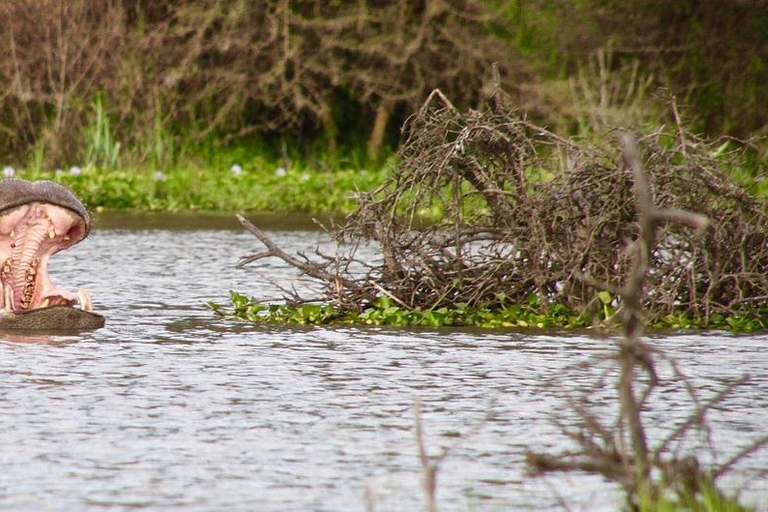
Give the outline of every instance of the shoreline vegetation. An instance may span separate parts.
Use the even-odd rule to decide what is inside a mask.
[[[251,145],[244,141],[236,147],[220,150],[212,157],[190,156],[175,165],[161,168],[151,166],[101,167],[91,164],[47,171],[43,165],[31,165],[26,168],[3,167],[1,177],[15,177],[33,181],[52,180],[68,187],[92,210],[98,212],[105,210],[148,212],[242,212],[267,215],[305,214],[319,216],[342,216],[354,210],[356,194],[379,186],[390,172],[394,164],[392,157],[370,162],[351,149],[346,157],[323,155],[306,160],[302,156],[281,158],[271,155],[258,140]]]
[[[296,304],[265,302],[254,299],[232,290],[227,305],[210,301],[205,304],[221,318],[259,324],[306,325],[340,325],[443,328],[458,327],[493,329],[523,328],[528,329],[603,329],[615,332],[620,326],[620,312],[612,305],[614,298],[607,292],[600,292],[601,308],[589,313],[572,311],[562,304],[551,305],[544,310],[540,309],[538,297],[531,295],[527,302],[497,308],[469,307],[463,304],[424,310],[409,310],[396,305],[386,296],[380,297],[362,311],[340,310],[329,304]],[[673,313],[658,319],[649,324],[650,328],[662,330],[721,330],[736,333],[746,333],[768,329],[768,312],[761,311],[753,314],[735,315],[714,315],[707,320],[693,318],[686,312]]]

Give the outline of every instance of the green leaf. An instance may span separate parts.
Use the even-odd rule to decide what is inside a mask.
[[[731,142],[727,140],[721,144],[717,149],[710,153],[710,157],[716,159],[725,154]]]
[[[599,299],[604,305],[607,305],[611,303],[613,299],[612,295],[607,291],[599,291],[597,295]]]

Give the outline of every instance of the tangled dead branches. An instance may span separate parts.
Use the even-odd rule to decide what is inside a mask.
[[[578,419],[576,428],[560,427],[577,446],[577,450],[555,455],[528,452],[528,462],[538,472],[577,470],[598,473],[619,484],[625,489],[631,510],[640,510],[639,502],[644,499],[656,501],[670,491],[685,499],[695,499],[711,490],[720,493],[714,486],[718,478],[731,469],[736,463],[768,444],[768,436],[763,436],[749,444],[726,462],[706,470],[694,454],[681,456],[682,441],[692,432],[704,433],[711,448],[712,444],[706,415],[737,388],[747,382],[748,376],[732,382],[706,402],[701,400],[696,390],[674,360],[641,339],[642,325],[642,302],[647,278],[650,274],[659,228],[666,224],[676,223],[699,230],[710,222],[706,217],[683,210],[658,208],[633,137],[625,136],[623,140],[625,162],[632,174],[639,230],[637,238],[632,245],[631,263],[625,282],[618,292],[624,304],[622,323],[624,335],[615,354],[578,365],[579,370],[604,367],[593,385],[579,391],[579,397],[569,402]],[[646,432],[648,412],[653,409],[653,399],[661,387],[681,384],[693,409],[692,414],[652,449]],[[598,412],[592,400],[596,393],[605,390],[618,365],[618,377],[615,385],[619,406],[614,423],[606,423],[604,411]],[[661,378],[660,366],[667,366],[668,379]],[[601,288],[612,288],[607,283],[594,283]]]
[[[586,311],[598,301],[590,282],[605,282],[613,292],[620,289],[631,265],[624,249],[637,239],[639,228],[630,170],[613,145],[604,147],[564,139],[521,117],[504,94],[497,90],[484,110],[460,111],[438,90],[407,123],[407,139],[401,150],[399,166],[383,187],[360,196],[359,207],[336,232],[338,239],[353,243],[347,254],[310,263],[336,276],[327,282],[326,300],[346,309],[361,309],[383,293],[407,309],[415,310],[462,304],[492,308],[528,302],[529,295],[536,295],[541,308],[561,303],[575,311]],[[660,130],[640,138],[641,155],[658,208],[674,212],[687,210],[715,220],[707,229],[692,231],[673,223],[661,222],[650,255],[648,283],[643,304],[651,318],[682,312],[704,321],[714,314],[739,314],[756,308],[768,295],[768,219],[761,204],[725,174],[728,155],[679,128],[673,133]],[[349,271],[356,259],[354,248],[362,239],[378,243],[382,260],[361,274]]]
[[[683,496],[687,494],[698,495],[705,491],[704,486],[717,484],[720,478],[733,471],[734,467],[768,445],[768,436],[760,436],[746,443],[723,461],[716,457],[708,418],[712,412],[744,387],[751,379],[747,376],[731,381],[705,399],[676,360],[644,342],[633,344],[631,354],[623,349],[607,357],[592,360],[570,368],[582,375],[585,370],[596,376],[590,384],[573,393],[567,402],[568,408],[577,416],[574,423],[567,425],[553,418],[555,424],[574,445],[574,449],[557,453],[527,452],[527,461],[533,473],[540,475],[553,472],[574,471],[599,474],[621,486],[632,504],[642,495],[658,498],[665,488]],[[672,393],[681,393],[680,402],[688,404],[688,415],[674,427],[652,419],[661,395],[668,396]],[[611,411],[606,410],[605,401],[610,390],[614,390],[616,399],[620,406]],[[655,428],[667,431],[663,438],[653,441],[647,438],[646,429]],[[551,386],[562,387],[562,374],[550,382]],[[714,462],[704,463],[707,458],[713,458]],[[600,395],[600,403],[593,399]],[[617,367],[622,367],[617,378]]]

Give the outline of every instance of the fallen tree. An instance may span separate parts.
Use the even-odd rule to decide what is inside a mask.
[[[243,265],[268,257],[277,257],[324,284],[324,294],[318,299],[342,311],[361,311],[383,295],[403,309],[414,311],[462,306],[496,309],[521,302],[543,310],[557,304],[586,315],[607,303],[621,307],[620,290],[631,263],[620,247],[635,243],[639,229],[630,171],[613,143],[601,146],[561,138],[521,116],[501,90],[494,93],[483,110],[459,110],[437,89],[406,125],[406,140],[399,153],[399,165],[389,180],[378,189],[359,195],[359,208],[332,232],[346,250],[336,255],[297,259],[280,251],[263,232],[241,219],[269,250],[242,258]],[[706,326],[713,316],[754,315],[768,296],[768,220],[763,205],[726,173],[732,157],[727,144],[717,145],[691,135],[678,123],[672,132],[661,129],[639,138],[641,154],[658,207],[673,212],[687,210],[718,221],[695,232],[665,221],[657,228],[644,306],[650,321],[669,315],[684,315]],[[379,262],[360,261],[355,251],[362,241],[377,243],[382,258]],[[611,293],[607,302],[590,284],[605,283]]]

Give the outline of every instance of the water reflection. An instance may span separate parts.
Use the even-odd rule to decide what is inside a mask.
[[[78,341],[69,337],[54,333],[48,333],[37,331],[6,331],[0,334],[0,343],[9,344],[35,344],[55,346],[65,346]]]
[[[525,474],[525,450],[562,449],[568,442],[550,421],[553,414],[566,423],[573,415],[563,408],[563,393],[546,382],[560,374],[573,389],[586,385],[594,376],[587,371],[565,371],[606,350],[606,338],[570,333],[566,336],[528,332],[448,331],[341,328],[282,328],[229,323],[215,318],[202,304],[209,299],[225,300],[231,288],[261,297],[280,296],[268,281],[289,282],[296,274],[275,261],[243,270],[233,269],[239,255],[257,249],[255,240],[245,233],[218,230],[114,229],[96,231],[85,243],[57,256],[51,264],[57,284],[83,283],[92,293],[96,309],[107,317],[107,327],[93,332],[57,335],[0,335],[0,507],[4,510],[100,510],[365,511],[363,488],[371,488],[378,511],[421,510],[420,471],[412,432],[414,396],[422,399],[427,442],[434,453],[452,444],[493,406],[496,414],[477,435],[465,441],[447,461],[439,477],[441,510],[560,510],[559,494],[577,509],[615,512],[620,493],[600,478],[575,474],[531,480]],[[768,413],[766,336],[736,337],[710,334],[667,337],[657,340],[678,357],[688,374],[704,389],[718,390],[723,380],[750,372],[755,380],[712,416],[722,459],[762,432]],[[677,391],[669,390],[657,415],[669,427],[689,412]],[[313,232],[281,231],[273,233],[275,240],[290,250],[311,249],[320,236]],[[768,487],[758,481],[747,494],[754,503],[767,503]],[[765,453],[743,463],[743,471],[765,467]],[[662,437],[664,429],[651,430],[652,437]]]

